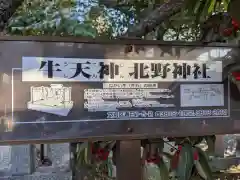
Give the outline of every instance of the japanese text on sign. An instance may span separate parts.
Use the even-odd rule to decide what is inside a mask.
[[[86,109],[90,112],[103,111],[117,111],[126,108],[132,108],[136,109],[141,108],[147,108],[175,107],[175,105],[170,102],[166,103],[161,102],[160,98],[161,99],[173,99],[176,97],[175,96],[171,94],[171,90],[169,89],[85,89],[84,92],[84,101],[85,99],[84,108]]]
[[[229,115],[227,109],[214,109],[212,110],[189,110],[169,111],[144,111],[146,110],[140,111],[125,111],[117,112],[115,111],[111,112],[107,112],[107,118],[110,119],[119,119],[132,118],[130,119],[139,118],[156,118],[160,119],[173,118],[179,118],[183,117],[186,118],[211,117],[225,117]]]
[[[209,63],[194,61],[170,60],[172,61],[156,60],[127,60],[95,59],[51,58],[29,57],[24,57],[22,63],[23,72],[22,81],[79,81],[83,82],[114,81],[163,81],[212,81],[218,82],[222,81],[222,64],[220,61],[216,61]]]

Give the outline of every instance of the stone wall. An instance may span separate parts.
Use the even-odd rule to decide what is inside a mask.
[[[47,155],[52,162],[52,166],[42,166],[37,164],[36,149],[35,145],[24,145],[4,146],[0,146],[0,180],[6,180],[4,179],[11,180],[33,180],[31,179],[38,180],[67,180],[71,180],[70,159],[70,148],[68,142],[63,144],[51,144],[47,145]]]

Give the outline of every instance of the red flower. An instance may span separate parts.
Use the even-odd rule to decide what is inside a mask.
[[[99,149],[95,149],[95,150],[91,152],[96,156],[96,159],[100,161],[104,161],[108,159],[109,153],[110,152],[106,149],[102,148],[97,148]]]
[[[107,160],[109,155],[109,151],[104,151],[106,152],[102,153],[101,157],[100,155],[100,160],[102,161],[106,161]]]

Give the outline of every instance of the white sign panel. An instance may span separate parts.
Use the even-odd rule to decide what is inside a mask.
[[[189,85],[183,84],[180,89],[181,101],[181,107],[187,107],[210,106],[224,106],[224,89],[223,84],[195,84]]]
[[[167,82],[172,81],[189,82],[193,81],[200,82],[222,82],[222,61],[201,62],[194,60],[190,60],[186,61],[182,60],[128,60],[106,59],[93,59],[71,58],[61,58],[39,57],[23,57],[22,62],[22,81],[32,81],[65,82],[77,81],[82,82],[147,82]]]

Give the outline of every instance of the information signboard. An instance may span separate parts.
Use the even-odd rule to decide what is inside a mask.
[[[92,138],[140,138],[154,136],[173,136],[227,133],[233,131],[232,100],[230,93],[230,82],[224,78],[224,68],[229,65],[225,57],[234,49],[223,47],[195,47],[195,49],[183,46],[134,45],[131,52],[126,52],[127,45],[114,42],[110,43],[72,43],[60,41],[54,42],[32,41],[24,41],[14,40],[10,41],[2,40],[0,44],[0,51],[1,95],[0,102],[1,124],[0,141],[4,142],[8,141],[63,140],[68,140]]]

